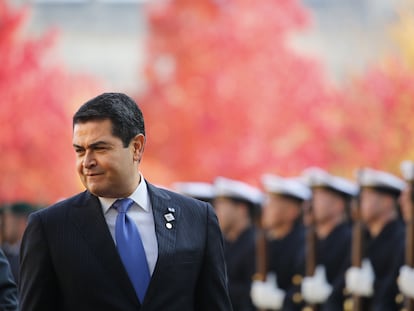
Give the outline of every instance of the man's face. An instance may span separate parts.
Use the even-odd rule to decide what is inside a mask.
[[[338,200],[340,200],[337,195],[330,190],[323,188],[316,188],[313,192],[313,200],[312,204],[315,221],[318,223],[327,221],[337,216],[338,213],[343,213],[343,211],[338,208]]]
[[[299,207],[295,205],[292,201],[280,195],[269,193],[266,196],[266,200],[263,206],[262,223],[264,228],[269,229],[278,227],[287,223],[293,222],[296,217],[299,213]]]
[[[406,187],[403,192],[402,192],[399,200],[400,200],[401,209],[403,217],[405,221],[409,221],[411,220],[413,216],[412,213],[412,209],[413,203],[411,199],[411,187]]]
[[[384,196],[372,189],[364,188],[361,192],[360,198],[361,218],[365,223],[369,223],[376,220],[383,214],[384,210]]]
[[[19,238],[18,236],[17,227],[17,220],[15,216],[9,212],[6,212],[3,217],[3,221],[4,221],[3,225],[4,229],[3,236],[4,241],[9,242],[7,243],[13,244],[17,242]]]
[[[77,157],[76,163],[78,173],[83,184],[90,192],[97,196],[118,198],[128,196],[134,191],[138,184],[139,180],[138,164],[143,152],[145,139],[143,135],[137,135],[125,149],[120,138],[113,136],[112,131],[112,122],[108,119],[104,120],[96,120],[75,124],[73,134],[73,144]]]
[[[214,199],[213,203],[215,211],[219,221],[220,228],[224,233],[233,228],[235,222],[237,222],[239,218],[239,210],[237,205],[231,200],[227,198],[223,197],[219,197]]]

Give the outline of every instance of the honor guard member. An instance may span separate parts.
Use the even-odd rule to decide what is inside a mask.
[[[363,311],[389,311],[400,310],[402,301],[400,297],[397,285],[397,279],[399,270],[403,263],[404,243],[404,226],[399,216],[397,204],[401,192],[405,187],[404,181],[397,177],[386,172],[365,168],[359,173],[360,197],[360,216],[368,231],[368,234],[364,243],[364,257],[361,267],[350,267],[346,273],[346,286],[348,291],[353,294],[364,298],[363,303]]]
[[[254,310],[250,297],[250,290],[252,282],[252,278],[255,271],[255,232],[253,221],[263,200],[263,196],[260,190],[243,182],[222,177],[217,177],[213,183],[214,195],[213,203],[219,222],[220,227],[224,236],[224,251],[227,268],[229,288],[230,296],[234,311],[249,311]]]
[[[257,280],[253,282],[251,293],[253,302],[257,308],[261,309],[290,311],[301,310],[302,306],[302,299],[298,290],[301,279],[301,273],[300,264],[303,257],[304,243],[304,228],[301,215],[304,202],[307,202],[311,196],[311,190],[298,178],[282,178],[278,176],[269,174],[262,175],[262,183],[266,196],[263,206],[262,217],[262,226],[267,234],[267,267],[268,275],[265,282]]]
[[[3,217],[3,240],[2,249],[9,262],[12,273],[17,284],[19,278],[19,266],[20,248],[23,235],[27,225],[29,214],[37,210],[35,206],[26,202],[16,202],[12,204],[5,206]]]
[[[345,283],[344,279],[345,271],[350,265],[351,227],[348,219],[350,202],[357,193],[358,189],[357,185],[351,181],[342,177],[334,176],[319,168],[308,168],[303,173],[303,177],[311,188],[313,193],[312,204],[310,212],[316,235],[315,252],[316,264],[314,276],[307,276],[303,279],[301,289],[303,298],[308,305],[315,305],[319,306],[318,310],[329,311],[343,310],[343,306],[345,298],[344,291]],[[305,261],[310,259],[305,257]]]
[[[7,311],[19,311],[19,305],[18,292],[16,284],[11,271],[9,263],[2,250],[0,248],[0,310]]]
[[[414,217],[413,219],[414,201],[413,191],[414,183],[414,162],[410,161],[403,161],[401,165],[401,170],[404,178],[408,183],[402,192],[400,198],[400,205],[403,219],[406,224],[405,233],[405,239],[406,243],[405,254],[406,262],[400,269],[400,273],[398,279],[398,285],[400,290],[406,297],[410,299],[409,303],[412,304],[414,299],[414,233]],[[407,311],[411,311],[413,309],[407,309]]]
[[[179,193],[205,202],[212,203],[213,197],[214,197],[213,192],[213,186],[211,183],[203,182],[177,182],[173,183],[172,188],[173,189]]]

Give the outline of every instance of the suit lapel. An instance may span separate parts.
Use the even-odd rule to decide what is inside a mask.
[[[164,266],[171,263],[175,252],[176,234],[176,222],[179,221],[180,207],[175,204],[167,193],[148,183],[147,184],[154,217],[155,229],[158,246],[158,258],[144,302],[151,301],[157,293],[156,287],[162,280],[162,273],[168,273],[168,271],[164,271]],[[171,214],[174,216],[174,220],[168,221],[164,215]],[[168,222],[171,225],[167,225]]]
[[[114,283],[122,285],[122,290],[139,309],[139,302],[132,285],[124,268],[111,235],[107,226],[98,198],[88,192],[84,192],[84,199],[80,201],[79,205],[75,206],[71,210],[70,216],[74,224],[82,234],[89,246],[95,254],[98,262],[102,264],[108,272],[108,278],[114,280]]]

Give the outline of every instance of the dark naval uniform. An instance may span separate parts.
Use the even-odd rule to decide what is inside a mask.
[[[16,283],[18,282],[19,278],[19,259],[20,261],[19,251],[20,245],[15,245],[11,246],[7,244],[6,244],[2,246],[2,249],[9,263],[12,274]]]
[[[317,265],[323,265],[326,270],[326,275],[328,283],[332,286],[332,292],[328,299],[319,309],[321,311],[342,311],[345,298],[344,292],[345,284],[345,280],[344,276],[346,270],[350,265],[351,229],[349,223],[343,223],[334,228],[330,234],[324,239],[317,239],[316,243]]]
[[[17,287],[12,275],[8,261],[5,256],[2,250],[0,248],[0,310],[9,311],[15,311],[19,310],[18,303],[18,292]]]
[[[250,227],[240,235],[236,241],[229,242],[225,240],[224,243],[224,251],[227,268],[229,288],[230,297],[233,307],[233,311],[249,311],[254,310],[254,308],[250,298],[250,292],[253,276],[255,272],[255,231],[253,227]]]
[[[286,311],[292,311],[301,310],[303,305],[301,299],[297,299],[300,289],[299,285],[301,272],[300,265],[300,261],[304,255],[304,250],[305,232],[304,227],[300,224],[296,224],[288,235],[283,238],[269,240],[267,244],[268,256],[268,272],[272,272],[276,274],[278,287],[286,292],[285,299],[281,310]]]
[[[371,311],[393,311],[401,310],[402,306],[402,301],[398,301],[399,291],[396,281],[398,277],[400,268],[404,262],[404,243],[405,239],[404,232],[404,226],[401,220],[396,220],[387,224],[376,238],[369,238],[366,244],[366,254],[371,262],[375,274],[374,287],[374,293],[372,297],[368,299],[364,299],[364,310]]]

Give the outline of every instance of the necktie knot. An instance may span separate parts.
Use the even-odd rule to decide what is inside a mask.
[[[132,206],[134,202],[132,199],[128,198],[123,198],[125,199],[120,199],[116,200],[113,204],[113,206],[118,212],[119,213],[127,213],[128,209]]]

